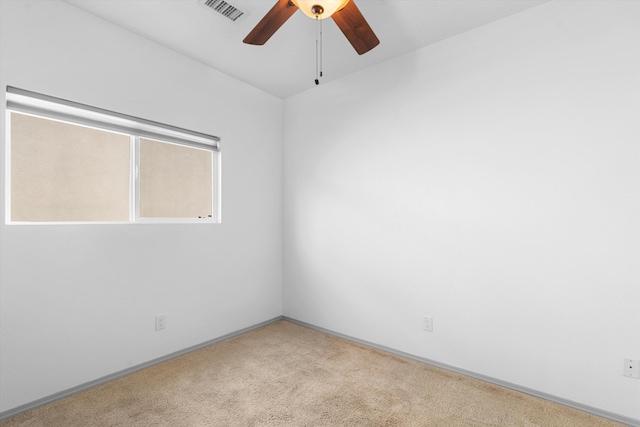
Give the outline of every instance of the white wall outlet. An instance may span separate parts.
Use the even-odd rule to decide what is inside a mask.
[[[423,316],[423,329],[424,331],[433,332],[433,318],[430,316]]]
[[[636,359],[630,359],[624,358],[623,373],[624,376],[639,379],[640,377],[639,372],[640,374],[640,360]]]
[[[166,315],[157,315],[155,319],[155,330],[157,331],[162,330],[166,328]]]

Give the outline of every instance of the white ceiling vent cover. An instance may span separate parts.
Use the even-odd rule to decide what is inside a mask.
[[[199,3],[217,13],[229,19],[234,22],[244,15],[245,13],[234,6],[223,0],[200,0]]]

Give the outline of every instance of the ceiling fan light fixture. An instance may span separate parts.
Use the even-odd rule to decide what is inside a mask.
[[[343,8],[351,0],[291,0],[304,14],[313,19],[325,19],[331,17],[336,12]]]

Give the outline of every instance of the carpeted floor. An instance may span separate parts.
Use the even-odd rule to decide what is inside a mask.
[[[550,402],[363,346],[285,321],[279,321],[269,325],[41,407],[0,422],[1,427],[36,426],[59,427],[148,426],[504,426],[584,427],[589,426],[619,426],[619,424]]]

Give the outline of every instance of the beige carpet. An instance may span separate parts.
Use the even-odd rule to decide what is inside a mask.
[[[1,427],[34,426],[94,427],[111,426],[480,426],[615,426],[619,424],[540,399],[363,346],[284,321],[279,321],[269,325],[19,415],[0,423]]]

